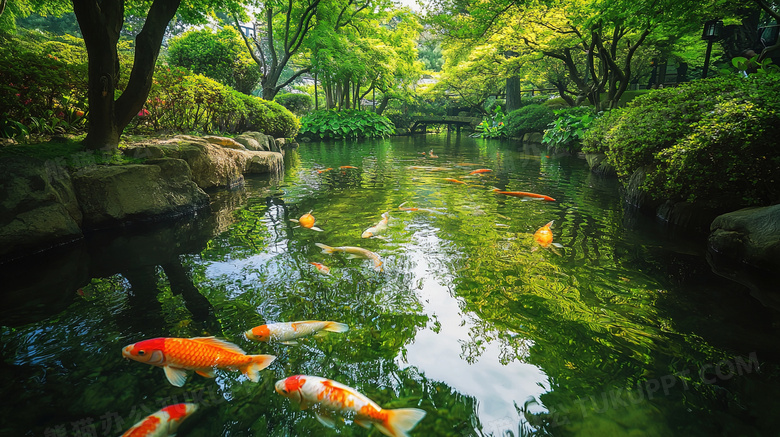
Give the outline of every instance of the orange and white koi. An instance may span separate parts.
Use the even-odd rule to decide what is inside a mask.
[[[555,220],[553,220],[537,230],[534,234],[534,239],[541,247],[546,248],[551,245],[555,247],[564,247],[557,243],[553,243],[553,234],[550,228],[553,224]]]
[[[450,182],[458,184],[465,184],[467,183],[453,178],[444,178],[444,180]]]
[[[321,228],[314,226],[316,220],[311,213],[313,211],[309,211],[309,212],[303,215],[298,219],[289,219],[290,221],[298,223],[302,227],[316,231],[322,232],[323,230]]]
[[[469,173],[469,175],[480,174],[491,172],[493,171],[490,169],[486,169],[482,168],[484,169],[478,169],[473,171]]]
[[[330,275],[330,268],[326,266],[323,264],[316,262],[310,262],[310,264],[314,265],[317,270],[321,273],[326,275]]]
[[[434,154],[433,150],[430,150],[429,154],[428,155],[429,158],[438,158],[438,156]]]
[[[122,351],[123,357],[140,362],[163,368],[166,376],[170,383],[178,387],[182,387],[186,380],[186,370],[193,370],[202,376],[211,378],[215,376],[214,369],[239,370],[254,382],[259,382],[259,371],[265,368],[273,362],[276,357],[272,355],[248,355],[235,344],[214,337],[174,338],[169,337],[150,339],[126,346]]]
[[[187,418],[197,410],[197,405],[192,403],[181,403],[165,407],[139,421],[129,429],[123,433],[121,437],[166,437],[174,434],[183,420]]]
[[[322,253],[331,254],[338,252],[343,252],[348,254],[347,258],[351,259],[354,258],[362,258],[371,259],[374,263],[375,270],[380,271],[382,270],[382,261],[379,255],[369,250],[353,246],[347,246],[333,247],[320,243],[316,243],[314,244],[322,249]]]
[[[415,408],[384,409],[367,397],[353,388],[332,380],[314,376],[302,375],[294,375],[276,382],[275,389],[277,393],[299,404],[301,409],[305,409],[311,406],[318,420],[326,426],[333,427],[334,421],[331,415],[335,414],[351,418],[356,424],[368,428],[373,424],[384,434],[391,437],[405,437],[426,415],[426,411]]]
[[[382,238],[380,234],[387,230],[388,226],[389,216],[389,212],[382,213],[382,219],[375,225],[367,229],[361,234],[361,238],[369,238],[373,237]]]
[[[247,339],[261,342],[277,341],[286,344],[298,344],[292,340],[312,334],[319,335],[324,331],[342,333],[348,331],[348,325],[341,323],[330,321],[322,321],[311,320],[307,321],[303,321],[267,324],[258,326],[246,331],[244,334]]]
[[[517,191],[503,191],[497,188],[495,188],[492,190],[498,194],[501,194],[516,197],[525,197],[539,199],[547,201],[555,201],[555,199],[549,196],[534,193]]]

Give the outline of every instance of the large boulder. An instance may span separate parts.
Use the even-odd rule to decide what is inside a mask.
[[[276,140],[272,137],[259,132],[253,132],[246,132],[236,137],[234,140],[241,144],[249,150],[256,151],[267,151],[283,153],[282,148],[277,145]]]
[[[166,158],[148,160],[145,164],[137,164],[118,166],[96,166],[84,168],[73,175],[73,183],[84,217],[83,224],[84,228],[94,229],[111,227],[134,221],[152,221],[183,214],[208,205],[209,196],[192,181],[189,166],[183,160]]]
[[[54,161],[41,161],[37,159],[25,157],[0,157],[0,260],[66,243],[84,237],[80,228],[82,217],[69,175],[63,163]]]
[[[708,249],[745,264],[775,272],[780,272],[780,204],[767,207],[761,207],[747,208],[721,215],[714,219],[710,227],[711,233],[708,239]]]

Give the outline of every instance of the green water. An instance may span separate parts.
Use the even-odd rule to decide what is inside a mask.
[[[346,143],[310,143],[287,155],[284,176],[247,179],[245,188],[211,193],[212,209],[176,221],[93,234],[81,242],[2,267],[0,436],[116,436],[144,416],[174,402],[197,402],[201,409],[180,428],[178,436],[380,436],[347,421],[330,430],[274,392],[273,382],[296,373],[323,376],[354,387],[385,408],[418,407],[428,412],[411,436],[644,436],[779,435],[776,392],[780,389],[779,316],[751,297],[745,287],[711,273],[701,239],[670,231],[624,206],[617,182],[592,176],[581,158],[551,155],[537,147],[443,135]],[[278,356],[256,384],[237,372],[219,371],[213,380],[191,373],[182,389],[170,385],[161,369],[121,358],[121,347],[147,338],[210,336],[228,339],[249,352]],[[340,321],[351,326],[348,332],[304,339],[297,345],[252,343],[241,333],[262,323],[311,319]],[[323,254],[315,244],[364,247],[381,255],[384,270],[376,272],[370,260]],[[550,195],[555,202],[531,201],[495,194],[491,187]],[[385,211],[391,216],[384,239],[360,239],[361,232],[378,222]],[[555,247],[540,248],[532,234],[552,219]],[[323,232],[299,228],[291,220],[311,210]],[[320,274],[309,262],[320,262],[332,268],[331,277]],[[490,173],[468,176],[476,168],[492,168]],[[410,166],[441,167],[447,170],[414,169]],[[401,203],[420,211],[399,211]],[[420,154],[432,150],[438,159]]]

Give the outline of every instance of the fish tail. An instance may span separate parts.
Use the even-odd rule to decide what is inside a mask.
[[[335,253],[335,249],[333,247],[320,243],[315,243],[316,246],[322,249],[322,253],[331,254]]]
[[[269,366],[277,357],[273,355],[253,355],[249,357],[253,358],[249,363],[241,368],[241,372],[245,374],[250,380],[254,382],[259,382],[260,378],[259,372]]]
[[[405,201],[399,205],[399,208],[404,207],[402,206],[406,204],[407,202],[408,204],[408,201]]]
[[[339,332],[339,333],[348,331],[349,328],[347,324],[335,322],[328,322],[326,326],[323,328],[325,331],[334,332]]]
[[[554,220],[551,221],[544,226],[547,227],[548,227],[548,228],[552,226],[554,222]]]
[[[409,432],[416,426],[419,421],[423,419],[426,414],[424,410],[413,408],[402,408],[398,409],[392,409],[384,410],[387,414],[387,419],[381,423],[376,423],[376,426],[388,436],[397,437],[407,437]]]

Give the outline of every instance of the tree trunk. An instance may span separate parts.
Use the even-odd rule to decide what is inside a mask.
[[[134,64],[129,78],[128,85],[119,98],[115,100],[114,96],[120,77],[120,70],[117,51],[117,44],[124,21],[124,0],[105,0],[99,3],[87,0],[73,0],[74,11],[82,32],[88,55],[88,82],[89,124],[88,132],[83,144],[89,149],[112,149],[118,146],[121,133],[143,106],[151,88],[154,67],[160,48],[165,29],[177,10],[181,0],[156,0],[152,3],[145,23],[136,40]]]
[[[520,108],[521,104],[521,86],[520,77],[514,76],[506,79],[506,112],[507,114],[511,112]]]

